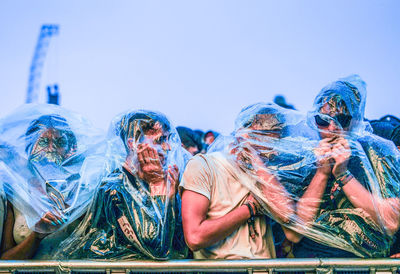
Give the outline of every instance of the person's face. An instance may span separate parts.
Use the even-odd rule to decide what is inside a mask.
[[[211,133],[209,133],[205,138],[204,143],[205,141],[205,144],[209,145],[213,143],[215,139],[214,135]]]
[[[166,158],[167,154],[171,149],[171,147],[168,141],[169,137],[169,132],[165,132],[162,127],[159,123],[156,123],[152,129],[150,129],[143,133],[143,134],[139,140],[138,144],[148,144],[157,151],[159,157],[162,164],[164,165],[165,163]]]
[[[32,155],[41,155],[45,157],[48,161],[58,163],[62,163],[67,157],[68,141],[68,137],[63,133],[58,130],[53,128],[49,128],[42,133],[39,137],[34,146],[32,151]]]
[[[199,149],[195,146],[185,147],[187,146],[183,147],[192,155],[196,155],[195,154],[199,153]]]
[[[323,114],[322,116],[317,115],[314,117],[317,126],[319,130],[320,137],[323,139],[336,137],[336,136],[344,134],[349,130],[350,123],[352,118],[348,115],[341,113],[339,113],[332,108],[327,102],[320,109],[319,113]],[[327,115],[333,119],[326,119],[323,115]]]

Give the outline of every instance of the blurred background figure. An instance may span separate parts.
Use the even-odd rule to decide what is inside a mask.
[[[374,120],[370,121],[370,124],[373,130],[373,133],[383,138],[392,141],[400,150],[400,120],[396,117],[391,115],[387,115],[378,120]]]
[[[273,101],[276,104],[282,107],[287,109],[291,109],[295,110],[295,107],[294,106],[287,103],[285,97],[282,95],[276,95]]]
[[[207,151],[210,146],[215,140],[219,135],[219,133],[215,131],[209,130],[208,131],[204,133],[203,139],[204,145],[205,143],[206,151]]]
[[[202,152],[203,146],[201,139],[201,138],[198,133],[197,133],[193,130],[187,127],[180,126],[176,128],[182,143],[182,145],[191,155],[195,155],[198,153]]]

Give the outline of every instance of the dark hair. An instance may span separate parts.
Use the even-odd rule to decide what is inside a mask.
[[[202,148],[201,140],[200,140],[198,135],[191,129],[186,127],[180,126],[176,128],[182,143],[185,147],[197,147],[200,152]]]
[[[137,141],[141,132],[145,132],[154,128],[154,125],[159,122],[164,132],[169,132],[171,129],[171,125],[167,118],[163,114],[150,111],[136,111],[125,114],[119,122],[116,129],[117,133],[123,141],[125,147],[128,152],[127,139],[132,138]],[[138,123],[140,120],[140,124]]]

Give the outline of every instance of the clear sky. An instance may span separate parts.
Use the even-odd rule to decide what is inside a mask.
[[[272,1],[201,0],[196,1],[140,0],[113,1],[93,0],[0,0],[0,116],[6,115],[25,101],[29,68],[41,25],[47,23],[60,24],[60,34],[51,44],[43,71],[42,84],[58,81],[61,91],[61,105],[84,114],[97,126],[105,129],[116,114],[131,108],[144,108],[163,112],[176,124],[204,130],[212,129],[225,133],[232,131],[235,117],[243,106],[260,101],[272,101],[275,94],[284,94],[289,102],[302,112],[309,110],[315,96],[324,85],[341,77],[357,72],[368,84],[366,116],[372,119],[388,114],[400,116],[399,98],[400,74],[400,0]]]

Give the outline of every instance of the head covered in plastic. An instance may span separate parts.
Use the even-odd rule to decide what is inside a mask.
[[[116,117],[111,124],[108,137],[107,167],[90,208],[80,226],[62,245],[55,257],[70,258],[117,259],[140,258],[147,258],[163,260],[171,258],[183,258],[187,252],[184,243],[180,215],[180,199],[176,189],[185,164],[191,155],[182,148],[179,137],[176,130],[165,116],[158,112],[143,110],[132,110],[124,113]]]
[[[315,161],[311,154],[315,141],[310,139],[310,130],[306,125],[305,116],[294,110],[285,109],[275,104],[267,103],[256,103],[242,109],[235,122],[235,130],[230,137],[219,137],[213,145],[210,151],[223,153],[225,158],[229,159],[233,166],[238,168],[235,173],[240,178],[240,182],[249,189],[263,207],[267,214],[283,223],[289,218],[293,209],[290,202],[297,198],[298,192],[302,189],[301,183],[312,171]],[[278,181],[284,179],[283,185]]]
[[[321,171],[322,167],[329,175],[326,184],[325,193],[319,197],[314,198],[319,201],[319,207],[312,224],[301,225],[301,218],[296,219],[297,227],[307,228],[300,232],[313,240],[325,245],[347,251],[362,257],[370,257],[383,256],[387,251],[391,241],[391,235],[395,229],[390,223],[398,223],[393,216],[397,215],[396,200],[399,194],[399,155],[394,145],[371,133],[370,125],[364,121],[364,115],[366,99],[366,84],[359,76],[353,75],[334,82],[324,87],[317,96],[314,102],[314,109],[308,113],[308,124],[318,132],[321,140],[320,144],[314,147],[315,157],[315,167]],[[359,191],[352,192],[350,188],[343,188],[343,181],[350,182],[353,187],[358,187]],[[305,187],[306,192],[311,185],[314,175],[305,181],[309,186]],[[357,204],[357,199],[364,200],[362,204]],[[301,192],[297,200],[303,201]]]
[[[132,157],[129,158],[131,167],[134,168],[134,172],[140,171],[140,162],[138,156],[138,150],[145,144],[154,149],[158,153],[147,155],[150,157],[158,157],[165,172],[171,163],[181,165],[183,160],[182,158],[185,154],[181,148],[180,139],[175,127],[171,126],[170,122],[164,114],[158,112],[143,110],[134,110],[123,114],[114,119],[114,120],[110,133],[114,132],[122,141],[127,155]]]
[[[353,135],[362,135],[364,131],[368,129],[368,123],[364,122],[364,116],[366,101],[366,83],[357,75],[352,75],[345,78],[342,78],[324,87],[315,98],[313,109],[312,111],[308,113],[309,121],[311,126],[321,132],[329,131],[329,126],[334,126],[337,130],[341,130]]]
[[[2,179],[4,183],[8,200],[20,211],[24,214],[29,228],[39,232],[52,232],[73,221],[84,212],[89,201],[95,190],[96,184],[88,179],[90,174],[82,174],[82,167],[88,155],[98,153],[101,146],[97,145],[103,139],[103,135],[81,116],[55,105],[33,105],[24,105],[8,116],[0,120],[1,136],[2,136],[1,155],[5,164],[1,169]],[[65,223],[59,226],[38,225],[41,218],[47,211],[63,219]],[[90,170],[91,175],[97,170]]]

